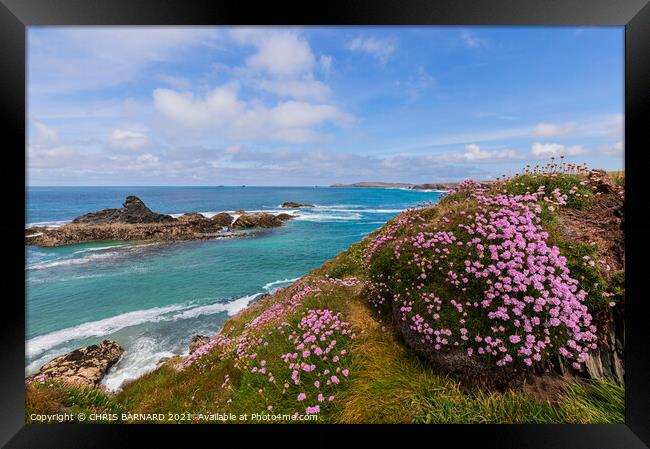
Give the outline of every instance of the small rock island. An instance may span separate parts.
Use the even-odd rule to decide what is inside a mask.
[[[53,247],[95,241],[161,241],[200,240],[235,237],[240,234],[227,232],[248,229],[281,227],[284,221],[296,217],[289,214],[281,214],[275,215],[263,212],[253,213],[238,210],[236,216],[223,212],[208,218],[194,211],[175,218],[170,215],[157,213],[148,208],[142,200],[135,196],[127,196],[122,208],[111,208],[89,213],[76,217],[69,223],[57,228],[31,227],[26,229],[26,245]]]

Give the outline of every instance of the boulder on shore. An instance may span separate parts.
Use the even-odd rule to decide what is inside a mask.
[[[274,215],[262,212],[259,213],[245,213],[239,216],[231,225],[231,229],[265,228],[282,227],[282,220]]]
[[[70,384],[83,386],[98,387],[106,373],[120,358],[124,351],[122,347],[116,342],[111,340],[104,340],[102,343],[81,348],[55,358],[42,366],[38,373],[28,377],[26,381],[36,381],[43,382],[47,380],[59,381]]]
[[[217,214],[211,218],[211,221],[215,223],[216,225],[226,227],[231,225],[233,220],[233,218],[230,214],[223,212]]]
[[[296,202],[285,202],[280,206],[283,208],[291,208],[310,207],[316,207],[314,206],[315,205]]]
[[[169,215],[156,213],[152,211],[137,196],[127,196],[122,208],[117,208],[106,209],[81,215],[72,220],[72,224],[90,224],[139,223],[153,223],[172,222],[176,220]]]
[[[191,354],[199,348],[206,344],[210,339],[209,337],[201,335],[194,335],[191,340],[190,344],[189,345],[189,353]]]

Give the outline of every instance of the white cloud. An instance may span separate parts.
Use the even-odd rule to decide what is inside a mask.
[[[389,37],[382,39],[371,37],[365,38],[357,37],[345,43],[345,48],[353,52],[362,52],[377,58],[382,65],[386,64],[397,48],[398,44],[397,38]]]
[[[156,89],[153,93],[154,105],[156,109],[176,123],[187,129],[200,129],[212,126],[222,126],[234,120],[244,112],[246,107],[244,103],[237,98],[237,84],[230,84],[215,88],[203,98],[196,98],[192,92],[179,92],[169,89]]]
[[[59,139],[59,132],[57,128],[50,127],[39,121],[33,122],[37,132],[37,138],[41,141],[51,143],[57,142]]]
[[[453,153],[443,154],[439,156],[440,159],[450,161],[471,161],[475,162],[480,161],[493,161],[505,159],[521,159],[522,155],[516,151],[508,149],[491,151],[487,150],[482,150],[477,144],[470,144],[466,145],[463,153]]]
[[[247,139],[268,138],[290,142],[302,142],[316,140],[321,136],[312,128],[329,123],[343,127],[352,125],[355,120],[353,116],[330,104],[317,104],[291,100],[277,103],[274,107],[268,107],[258,102],[246,102],[238,98],[237,87],[234,83],[216,88],[203,97],[197,96],[189,92],[178,92],[168,89],[156,89],[153,94],[155,107],[164,116],[183,128],[198,130],[222,131],[230,137]]]
[[[575,123],[571,122],[561,125],[541,122],[536,125],[531,132],[532,135],[536,137],[552,137],[569,134],[575,132],[577,127]]]
[[[159,162],[159,158],[156,156],[149,153],[137,157],[137,161],[148,165],[157,165]]]
[[[610,145],[606,146],[601,149],[601,153],[606,155],[615,156],[622,156],[624,153],[624,145],[622,141],[619,141],[612,145]]]
[[[111,134],[109,140],[110,147],[125,149],[136,150],[144,147],[149,144],[149,139],[146,133],[132,130],[114,129]]]
[[[479,48],[485,45],[485,40],[477,37],[475,34],[469,31],[465,30],[461,32],[461,38],[465,44],[469,48]]]
[[[29,29],[28,69],[30,93],[65,93],[105,88],[132,81],[148,64],[173,60],[183,50],[198,46],[215,46],[219,39],[219,32],[214,28],[192,27],[70,27],[51,29]]]
[[[580,155],[586,153],[586,149],[581,146],[582,145],[566,146],[554,143],[544,144],[536,142],[532,144],[531,153],[533,156],[543,158],[547,157],[568,156]]]
[[[245,28],[237,28],[231,33],[234,38],[241,43],[254,45],[258,51],[247,59],[248,66],[253,69],[263,71],[276,77],[295,77],[311,71],[315,64],[316,59],[308,42],[296,33],[291,31],[286,31]]]
[[[321,67],[324,72],[329,74],[330,73],[332,69],[333,57],[328,55],[321,55],[319,59],[319,63]]]

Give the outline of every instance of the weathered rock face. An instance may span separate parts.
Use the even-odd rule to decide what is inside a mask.
[[[117,342],[110,340],[104,340],[101,344],[84,347],[58,357],[43,365],[38,374],[28,377],[27,381],[37,381],[54,380],[76,385],[98,387],[108,369],[118,361],[124,350]]]
[[[238,211],[241,215],[235,222],[229,213],[220,213],[209,219],[201,214],[193,212],[187,213],[176,219],[168,215],[158,214],[151,211],[137,197],[129,196],[121,209],[108,209],[83,215],[58,228],[35,227],[26,229],[25,237],[27,245],[50,247],[96,241],[163,241],[200,240],[220,238],[234,238],[237,234],[220,232],[229,229],[271,228],[282,226],[282,221],[294,217],[285,213],[280,217],[267,213],[258,213],[250,214],[243,211]]]
[[[231,225],[233,218],[230,214],[223,212],[217,214],[210,219],[214,223],[219,226],[227,227]]]
[[[190,355],[192,353],[199,348],[207,343],[210,339],[209,337],[200,335],[194,335],[191,340],[191,341],[189,345],[189,351]]]
[[[558,219],[558,229],[563,237],[569,240],[598,246],[599,257],[604,263],[599,264],[600,274],[609,282],[614,274],[625,269],[624,199],[625,187],[618,185],[604,170],[591,170],[585,180],[594,193],[593,204],[586,210],[561,208]],[[585,375],[591,378],[605,378],[620,385],[624,385],[624,323],[624,312],[625,306],[624,301],[612,308],[593,314],[593,323],[598,329],[598,349],[591,352],[586,364],[586,372],[577,374]],[[558,365],[562,372],[573,372],[572,368],[562,360]]]
[[[191,219],[177,220],[173,222],[132,224],[68,224],[57,228],[34,234],[31,228],[26,230],[26,243],[29,245],[53,247],[95,241],[170,241],[210,239],[219,237],[218,233],[222,227],[205,218],[201,220],[191,221]]]
[[[314,207],[314,205],[296,202],[285,202],[280,206],[283,208],[291,208],[310,207]]]
[[[140,199],[135,196],[128,196],[123,204],[123,207],[118,209],[106,209],[82,215],[72,220],[73,224],[103,224],[126,223],[152,223],[171,222],[176,219],[168,215],[155,213],[150,210]]]
[[[282,226],[282,220],[271,214],[261,212],[263,213],[245,213],[239,216],[238,219],[231,224],[231,229],[265,228],[270,228]]]

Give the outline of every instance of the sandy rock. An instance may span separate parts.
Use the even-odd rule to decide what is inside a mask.
[[[42,366],[38,373],[27,378],[28,381],[41,381],[50,380],[59,381],[70,384],[94,387],[98,387],[109,368],[115,364],[124,352],[123,348],[116,342],[111,340],[105,340],[101,343],[78,349],[55,358]]]

